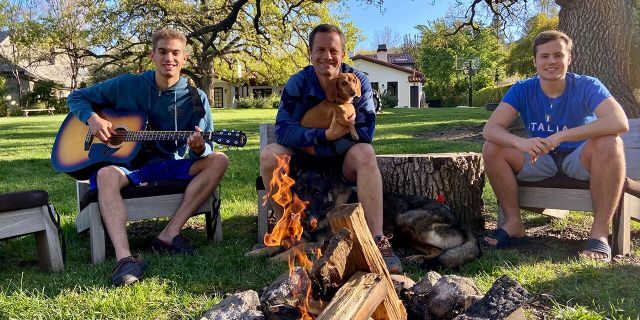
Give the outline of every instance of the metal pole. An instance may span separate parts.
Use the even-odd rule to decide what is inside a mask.
[[[473,71],[470,67],[468,74],[468,106],[471,107],[472,107],[472,73]]]

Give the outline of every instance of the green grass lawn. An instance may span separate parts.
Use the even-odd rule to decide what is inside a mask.
[[[264,260],[244,258],[244,254],[256,243],[256,196],[254,182],[258,173],[259,123],[273,123],[276,110],[214,110],[215,128],[243,130],[249,139],[245,148],[225,151],[232,162],[222,184],[222,213],[225,241],[215,244],[207,243],[201,216],[188,223],[185,233],[201,251],[194,257],[178,257],[153,253],[147,249],[147,243],[162,227],[162,223],[152,222],[136,223],[131,230],[133,251],[142,253],[151,266],[144,281],[129,287],[115,288],[110,285],[110,272],[115,263],[112,254],[103,265],[91,265],[88,236],[75,234],[74,220],[76,213],[74,180],[66,175],[55,173],[50,165],[50,154],[53,141],[63,116],[45,116],[0,118],[0,192],[39,189],[48,190],[51,201],[62,217],[62,224],[67,240],[67,261],[64,272],[55,274],[43,272],[37,267],[35,241],[31,235],[0,242],[0,319],[71,319],[102,318],[153,319],[197,318],[226,294],[247,289],[260,290],[287,268]],[[527,314],[534,318],[550,316],[562,319],[637,319],[640,315],[640,265],[637,258],[609,264],[578,260],[574,251],[570,254],[553,248],[542,255],[509,250],[484,252],[481,258],[456,270],[440,270],[441,273],[458,274],[473,278],[482,291],[486,291],[499,276],[506,274],[518,280],[535,298],[534,307],[527,308]],[[455,127],[478,127],[485,121],[490,114],[482,109],[403,109],[383,112],[379,117],[374,146],[379,154],[480,151],[480,142],[438,141],[420,137]],[[591,216],[574,212],[567,220],[555,221],[530,214],[525,215],[528,224],[550,224],[551,230],[560,231],[577,226],[586,230]],[[496,208],[495,198],[488,184],[484,194],[488,218],[495,216]],[[409,268],[406,273],[417,281],[427,271]],[[639,254],[637,233],[634,239],[636,258]]]

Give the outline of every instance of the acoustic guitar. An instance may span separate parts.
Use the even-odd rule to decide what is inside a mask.
[[[103,109],[99,111],[101,117],[111,122],[116,133],[110,137],[108,142],[104,143],[91,134],[88,126],[80,121],[75,115],[69,113],[63,122],[57,134],[53,147],[51,156],[52,166],[56,171],[66,173],[78,180],[83,180],[87,179],[100,168],[112,164],[123,164],[128,163],[135,159],[142,146],[143,142],[150,141],[186,141],[193,131],[144,131],[147,120],[146,114],[135,112],[117,112],[110,109]],[[247,138],[243,132],[222,130],[201,133],[205,140],[222,145],[241,147],[245,145]]]

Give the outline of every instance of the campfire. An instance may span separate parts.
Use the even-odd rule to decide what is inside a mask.
[[[271,233],[265,235],[263,243],[267,246],[287,250],[285,256],[289,263],[289,273],[283,282],[289,282],[293,278],[299,279],[290,292],[293,297],[298,296],[298,301],[293,301],[299,313],[299,319],[352,319],[359,314],[366,319],[375,312],[379,313],[378,318],[406,319],[406,312],[394,289],[392,281],[381,256],[367,228],[362,209],[359,205],[349,205],[332,210],[329,219],[334,236],[326,247],[324,257],[318,245],[311,245],[307,249],[307,244],[301,241],[303,229],[304,211],[308,203],[300,199],[291,189],[295,182],[289,175],[289,155],[277,156],[278,166],[274,171],[269,186],[270,193],[266,195],[283,208],[283,214],[277,222]],[[291,306],[275,305],[269,311],[277,313],[290,313]],[[282,281],[276,281],[266,292],[274,291],[275,287],[282,285]],[[309,259],[307,252],[313,252],[314,262]],[[275,299],[280,303],[288,299]]]
[[[227,298],[203,315],[203,319],[364,319],[418,319],[447,318],[468,308],[472,302],[480,301],[480,309],[485,310],[481,301],[485,299],[484,305],[496,306],[494,297],[488,295],[482,298],[471,279],[455,276],[427,276],[418,284],[405,277],[405,289],[396,289],[382,257],[367,226],[362,206],[358,203],[341,205],[330,211],[327,216],[333,235],[328,244],[319,245],[305,243],[302,239],[306,202],[301,200],[290,188],[296,183],[289,175],[289,156],[278,157],[278,166],[275,170],[270,185],[270,192],[267,196],[284,209],[283,214],[275,225],[271,233],[267,233],[264,238],[265,246],[258,255],[273,255],[279,253],[274,260],[288,260],[289,270],[265,289],[259,298],[255,290],[238,293]],[[516,292],[516,303],[511,306],[519,307],[529,295],[519,285],[507,281],[498,292]],[[468,289],[458,290],[458,280]],[[504,315],[510,315],[513,308],[500,312]],[[433,310],[439,310],[438,314],[433,315]],[[504,318],[491,316],[490,319]]]

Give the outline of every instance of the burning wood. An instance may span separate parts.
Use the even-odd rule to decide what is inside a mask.
[[[381,254],[376,245],[366,223],[363,210],[361,204],[348,204],[337,207],[328,213],[329,220],[333,233],[346,227],[354,236],[354,244],[349,257],[348,264],[353,264],[356,270],[374,273],[382,275],[385,288],[387,292],[387,296],[373,314],[373,319],[407,319],[407,314],[405,308],[395,291],[394,286]]]
[[[350,286],[356,286],[364,297],[358,297],[360,304],[349,304],[349,313],[365,319],[373,314],[374,319],[406,319],[407,314],[395,290],[388,271],[380,253],[368,229],[361,206],[359,204],[355,206],[342,206],[333,210],[328,214],[333,232],[337,234],[325,257],[318,260],[312,272],[317,289],[316,296],[325,297],[331,295],[344,282],[344,278],[349,277],[357,270],[374,274],[370,276],[359,275]],[[265,246],[282,246],[293,249],[287,254],[290,271],[288,277],[292,279],[297,277],[306,281],[290,281],[286,283],[295,283],[287,297],[298,298],[297,302],[283,298],[274,300],[272,293],[261,299],[266,307],[265,313],[275,315],[281,318],[285,314],[291,314],[292,309],[291,305],[296,305],[301,319],[314,319],[308,312],[312,286],[306,283],[309,279],[306,272],[313,267],[302,245],[298,245],[303,232],[302,222],[307,203],[301,200],[290,189],[296,182],[288,175],[290,156],[277,156],[278,165],[274,171],[269,190],[272,200],[284,209],[283,215],[276,224],[272,233],[265,234],[264,241]],[[325,319],[337,319],[332,311],[322,313]],[[304,268],[295,268],[295,262]]]
[[[330,300],[334,295],[338,289],[345,281],[348,275],[353,274],[353,270],[347,271],[347,260],[353,245],[353,237],[349,229],[343,228],[332,237],[324,254],[320,259],[316,260],[310,272],[310,277],[312,281],[312,285],[314,296],[326,300]]]

